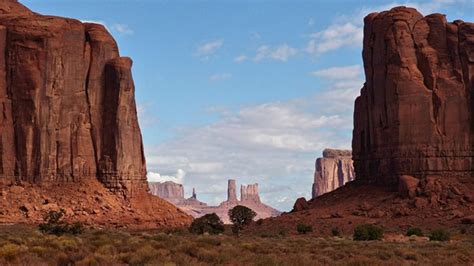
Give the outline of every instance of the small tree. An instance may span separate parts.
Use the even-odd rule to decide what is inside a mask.
[[[382,239],[383,235],[383,229],[374,225],[370,224],[363,224],[355,227],[353,237],[353,239],[359,241],[378,240]]]
[[[335,227],[331,229],[331,232],[332,236],[336,237],[340,237],[341,236],[341,232],[340,232],[339,228]]]
[[[450,239],[450,234],[447,230],[443,229],[437,229],[432,231],[431,230],[429,237],[430,241],[449,241]]]
[[[309,232],[312,232],[313,230],[312,226],[310,225],[305,224],[303,223],[299,223],[296,228],[298,233],[301,234],[305,234]]]
[[[423,236],[423,233],[421,229],[419,228],[414,227],[410,227],[407,231],[407,236],[411,236],[413,235],[421,237]]]
[[[256,213],[252,210],[251,209],[241,205],[238,205],[233,208],[229,210],[228,214],[230,219],[233,224],[232,230],[235,234],[239,235],[240,231],[247,225],[251,223],[253,219],[256,215]]]
[[[212,214],[207,214],[201,217],[194,220],[189,228],[189,232],[196,234],[205,234],[203,233],[216,234],[223,233],[224,231],[224,227],[223,223],[219,217],[214,213],[210,213]]]
[[[71,234],[75,235],[83,233],[84,228],[82,224],[78,222],[71,224],[64,222],[62,219],[65,213],[64,209],[60,209],[59,211],[50,211],[43,216],[44,221],[45,222],[39,225],[39,229],[42,233],[53,234],[59,236],[65,234]]]

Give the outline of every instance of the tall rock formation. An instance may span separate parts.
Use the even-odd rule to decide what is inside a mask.
[[[353,181],[355,177],[352,158],[352,154],[350,150],[345,150],[325,149],[323,152],[323,157],[316,160],[315,166],[314,181],[312,191],[312,197],[314,198],[320,196],[325,193],[332,191],[342,186],[348,182]]]
[[[449,24],[444,15],[434,14],[424,17],[413,8],[398,7],[388,11],[370,14],[365,18],[363,54],[366,82],[355,104],[353,143],[353,156],[356,175],[358,180],[386,184],[396,184],[399,176],[405,174],[421,177],[428,175],[453,176],[473,176],[474,170],[474,24],[457,20]]]
[[[241,185],[241,201],[248,201],[261,202],[260,199],[258,187],[258,183],[254,183],[256,184],[245,185]]]
[[[184,189],[182,184],[178,184],[171,181],[168,181],[164,182],[149,182],[148,184],[150,189],[150,193],[159,197],[167,200],[174,204],[178,204],[184,200]]]
[[[228,180],[227,198],[227,201],[230,202],[237,202],[236,188],[236,184],[235,180],[230,179],[231,180]]]
[[[133,198],[135,192],[140,193],[146,191],[146,170],[140,129],[138,124],[134,94],[135,90],[131,72],[132,62],[130,58],[120,57],[116,42],[102,25],[85,23],[72,19],[40,15],[30,11],[15,0],[3,0],[0,4],[0,111],[0,180],[7,182],[25,181],[34,183],[47,182],[75,182],[93,178],[97,178],[111,190]]]
[[[66,209],[65,219],[103,226],[164,227],[183,226],[191,222],[192,218],[165,201],[147,194],[146,170],[142,139],[138,122],[134,95],[135,91],[131,70],[132,62],[130,58],[120,56],[116,42],[103,25],[84,23],[73,19],[42,15],[32,12],[15,0],[1,0],[0,5],[0,195],[0,223],[41,223],[44,211]]]

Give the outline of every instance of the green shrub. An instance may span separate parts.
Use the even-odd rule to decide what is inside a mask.
[[[223,223],[219,217],[214,213],[210,214],[207,214],[199,218],[195,219],[192,223],[189,228],[189,231],[194,234],[205,234],[203,233],[216,234],[223,233],[224,231],[224,227]]]
[[[312,232],[313,230],[311,225],[307,225],[302,223],[298,223],[300,224],[297,224],[296,229],[299,234],[305,234],[309,232]]]
[[[254,211],[247,207],[240,205],[238,205],[233,208],[229,210],[228,214],[230,219],[233,224],[232,230],[235,234],[239,235],[240,231],[247,225],[251,223],[256,214]]]
[[[375,240],[379,240],[383,238],[383,229],[374,225],[368,224],[363,224],[355,227],[353,237],[354,240],[361,241]]]
[[[332,236],[337,237],[341,236],[341,234],[339,228],[336,227],[332,229],[331,232]]]
[[[64,209],[60,209],[59,211],[50,211],[43,216],[44,222],[39,225],[39,230],[43,233],[51,234],[59,236],[65,234],[70,234],[74,235],[81,234],[84,229],[82,224],[78,222],[71,224],[61,221],[65,213]]]
[[[450,235],[448,231],[444,229],[442,229],[432,230],[429,236],[430,241],[449,241],[450,239]]]
[[[423,236],[423,233],[421,229],[419,228],[414,228],[412,227],[408,229],[406,235],[409,236],[415,235],[416,236],[421,236],[419,237]]]

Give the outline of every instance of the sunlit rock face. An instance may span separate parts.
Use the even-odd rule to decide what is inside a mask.
[[[53,182],[74,182],[90,178],[97,178],[109,189],[128,196],[146,191],[146,170],[140,130],[138,123],[134,94],[134,85],[131,72],[132,62],[130,58],[120,57],[116,42],[102,25],[85,23],[72,19],[41,15],[32,12],[14,0],[3,0],[0,4],[0,178],[4,181]]]
[[[356,175],[357,179],[366,182],[395,185],[400,175],[410,175],[420,177],[429,175],[474,177],[474,24],[461,21],[447,22],[444,14],[434,14],[424,17],[413,8],[398,7],[388,11],[370,14],[365,18],[363,54],[366,81],[355,103],[353,142],[353,156]]]
[[[351,151],[345,150],[325,149],[323,152],[323,157],[316,160],[315,167],[314,180],[312,192],[312,197],[314,198],[322,195],[328,192],[330,192],[342,186],[348,182],[354,180],[355,176],[354,171]]]

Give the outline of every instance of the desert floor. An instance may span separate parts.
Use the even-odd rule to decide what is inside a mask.
[[[237,237],[227,234],[213,236],[209,235],[195,236],[184,230],[178,230],[165,232],[153,231],[103,230],[90,229],[77,236],[68,235],[58,236],[41,234],[35,227],[18,225],[1,225],[0,230],[0,265],[182,265],[323,265],[327,264],[338,265],[474,265],[474,235],[454,234],[450,242],[436,242],[419,239],[410,239],[399,236],[386,236],[386,240],[364,242],[351,240],[350,236],[338,238],[329,236],[324,238],[305,235],[295,235],[284,232],[274,235],[262,234]]]

